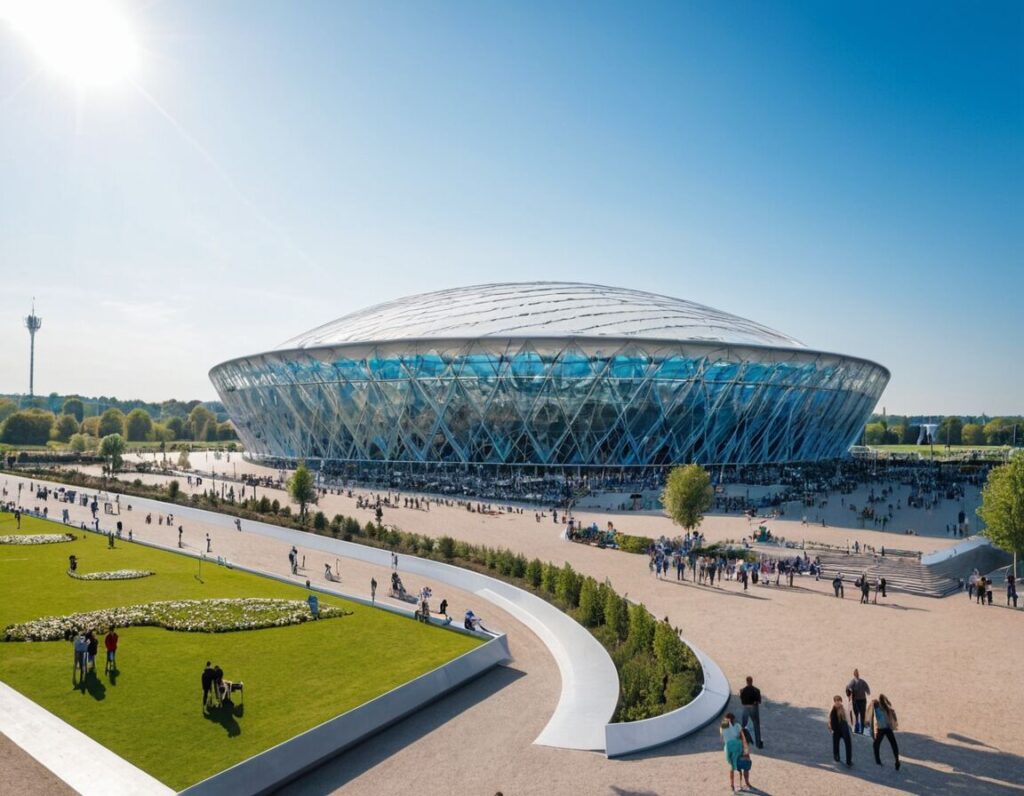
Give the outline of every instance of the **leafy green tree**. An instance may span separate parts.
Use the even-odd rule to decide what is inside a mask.
[[[199,440],[203,438],[207,425],[211,422],[216,423],[216,416],[208,409],[205,406],[197,405],[190,411],[186,423],[191,439]]]
[[[99,416],[91,416],[84,418],[80,425],[80,431],[96,438],[99,438],[99,428],[100,420]]]
[[[167,421],[165,425],[168,430],[173,435],[173,439],[185,439],[186,427],[183,418],[179,416],[172,416]]]
[[[12,400],[4,398],[0,400],[0,424],[13,414],[18,411],[18,405]]]
[[[713,499],[713,491],[708,474],[701,465],[691,464],[685,466],[675,467],[669,474],[661,499],[665,510],[675,523],[691,531],[703,521],[703,513],[711,507]]]
[[[439,538],[438,543],[438,551],[444,560],[449,561],[454,558],[455,550],[455,541],[451,536],[444,535]]]
[[[287,483],[287,489],[290,496],[299,505],[300,515],[300,524],[305,522],[307,506],[316,500],[316,489],[314,476],[304,463],[300,464]]]
[[[145,441],[151,438],[153,427],[153,422],[151,417],[147,411],[141,408],[137,408],[130,411],[125,420],[125,426],[126,436],[128,441]]]
[[[177,467],[180,469],[187,470],[191,468],[189,456],[189,452],[184,449],[180,451],[177,461]]]
[[[864,445],[884,445],[887,428],[880,422],[872,422],[865,425],[864,436]]]
[[[570,609],[577,607],[579,602],[581,579],[569,563],[566,562],[559,572],[556,588],[556,597],[564,603]]]
[[[962,438],[963,444],[972,445],[985,445],[985,436],[983,427],[979,424],[973,423],[966,423],[962,429]]]
[[[75,433],[68,440],[70,449],[80,453],[86,451],[95,438],[79,433]]]
[[[992,541],[995,546],[1013,554],[1016,573],[1018,556],[1024,551],[1024,455],[1012,456],[1009,462],[990,471],[982,494],[982,501],[977,513],[986,524],[981,533]]]
[[[97,434],[102,438],[110,435],[117,434],[123,437],[125,430],[125,415],[118,409],[112,408],[105,411],[100,417]]]
[[[984,425],[983,430],[985,436],[986,444],[991,445],[1001,445],[1010,442],[1012,438],[1012,425],[1003,418],[993,418]]]
[[[0,442],[11,444],[30,445],[45,445],[49,441],[54,420],[53,413],[38,409],[19,410],[7,417],[0,432]]]
[[[529,563],[527,567],[525,577],[529,584],[535,589],[540,586],[543,574],[543,566],[541,562],[538,558],[534,558]]]
[[[627,646],[633,655],[652,652],[656,622],[647,609],[641,604],[629,604],[629,630],[627,640]]]
[[[84,417],[85,409],[84,403],[79,397],[73,396],[65,400],[61,410],[63,414],[73,416],[78,423],[81,423]]]
[[[111,470],[114,472],[119,471],[123,463],[123,457],[126,447],[126,443],[123,437],[119,434],[108,434],[101,439],[99,451],[100,455],[109,460]]]
[[[609,589],[605,599],[604,612],[603,610],[605,624],[613,631],[620,642],[627,639],[629,631],[629,624],[628,603],[613,590]]]
[[[328,523],[326,515],[321,511],[317,511],[313,519],[313,526],[316,531],[321,532],[327,528]]]
[[[578,621],[586,627],[595,627],[601,624],[603,619],[603,606],[599,600],[598,585],[594,578],[587,576],[582,579],[579,595],[579,606],[577,614]]]
[[[238,439],[234,426],[230,421],[226,421],[217,425],[217,431],[218,439],[223,441],[236,440]]]
[[[959,417],[949,416],[944,418],[937,429],[936,442],[945,445],[958,445],[962,444],[962,434],[963,424]]]
[[[687,650],[679,638],[677,631],[666,621],[657,622],[655,629],[653,643],[654,654],[660,665],[667,674],[674,674],[682,671],[688,665]]]
[[[174,439],[174,435],[166,425],[158,422],[154,422],[152,428],[152,440],[159,442],[169,442]]]
[[[167,486],[168,496],[172,501],[176,499],[180,492],[180,483],[176,480],[171,480]]]
[[[54,439],[60,442],[68,442],[72,436],[78,432],[79,424],[71,414],[64,414],[59,417],[53,425],[51,433]]]

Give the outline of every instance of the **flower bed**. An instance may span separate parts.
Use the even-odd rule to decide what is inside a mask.
[[[72,534],[67,533],[63,534],[7,535],[0,536],[0,544],[17,545],[36,545],[67,542],[74,541],[76,537]]]
[[[92,581],[108,581],[137,579],[155,575],[153,571],[133,570],[125,569],[113,571],[85,573],[73,572],[69,570],[67,574],[74,579]]]
[[[216,633],[277,627],[303,623],[312,619],[308,605],[305,601],[264,598],[224,599],[165,601],[106,609],[61,616],[53,616],[7,626],[3,632],[3,641],[50,641],[67,639],[79,629],[108,627],[155,626],[178,631]],[[341,608],[320,604],[320,617],[325,620],[349,614]]]

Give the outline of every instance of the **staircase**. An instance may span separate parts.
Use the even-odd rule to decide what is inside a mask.
[[[866,572],[873,587],[875,576],[886,578],[886,589],[931,597],[944,597],[957,592],[961,589],[956,579],[944,573],[934,571],[913,558],[890,556],[877,556],[862,554],[847,554],[843,552],[822,552],[818,554],[822,567],[822,580],[831,580],[838,571],[844,574],[844,588],[848,591],[855,590],[854,581]]]

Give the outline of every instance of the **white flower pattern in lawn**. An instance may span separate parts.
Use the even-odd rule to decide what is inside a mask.
[[[0,536],[0,545],[4,544],[11,545],[36,545],[67,542],[74,541],[75,536],[71,534],[66,533],[64,534],[45,534],[23,535],[6,535]]]
[[[149,571],[122,569],[124,570],[107,571],[103,571],[88,573],[83,573],[73,572],[69,570],[67,574],[74,579],[92,581],[108,581],[138,579],[154,575],[156,573]]]
[[[67,639],[75,632],[82,629],[108,627],[155,626],[178,631],[211,633],[250,630],[299,624],[313,619],[306,601],[268,598],[222,598],[220,599],[163,601],[84,612],[69,615],[45,617],[27,622],[7,626],[3,632],[3,641],[53,641]],[[352,614],[342,608],[321,603],[319,609],[320,619],[328,619]]]

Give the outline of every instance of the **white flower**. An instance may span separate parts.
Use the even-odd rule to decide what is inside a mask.
[[[24,535],[8,535],[0,536],[0,544],[19,545],[33,545],[68,542],[72,541],[76,538],[71,534],[46,534]]]

